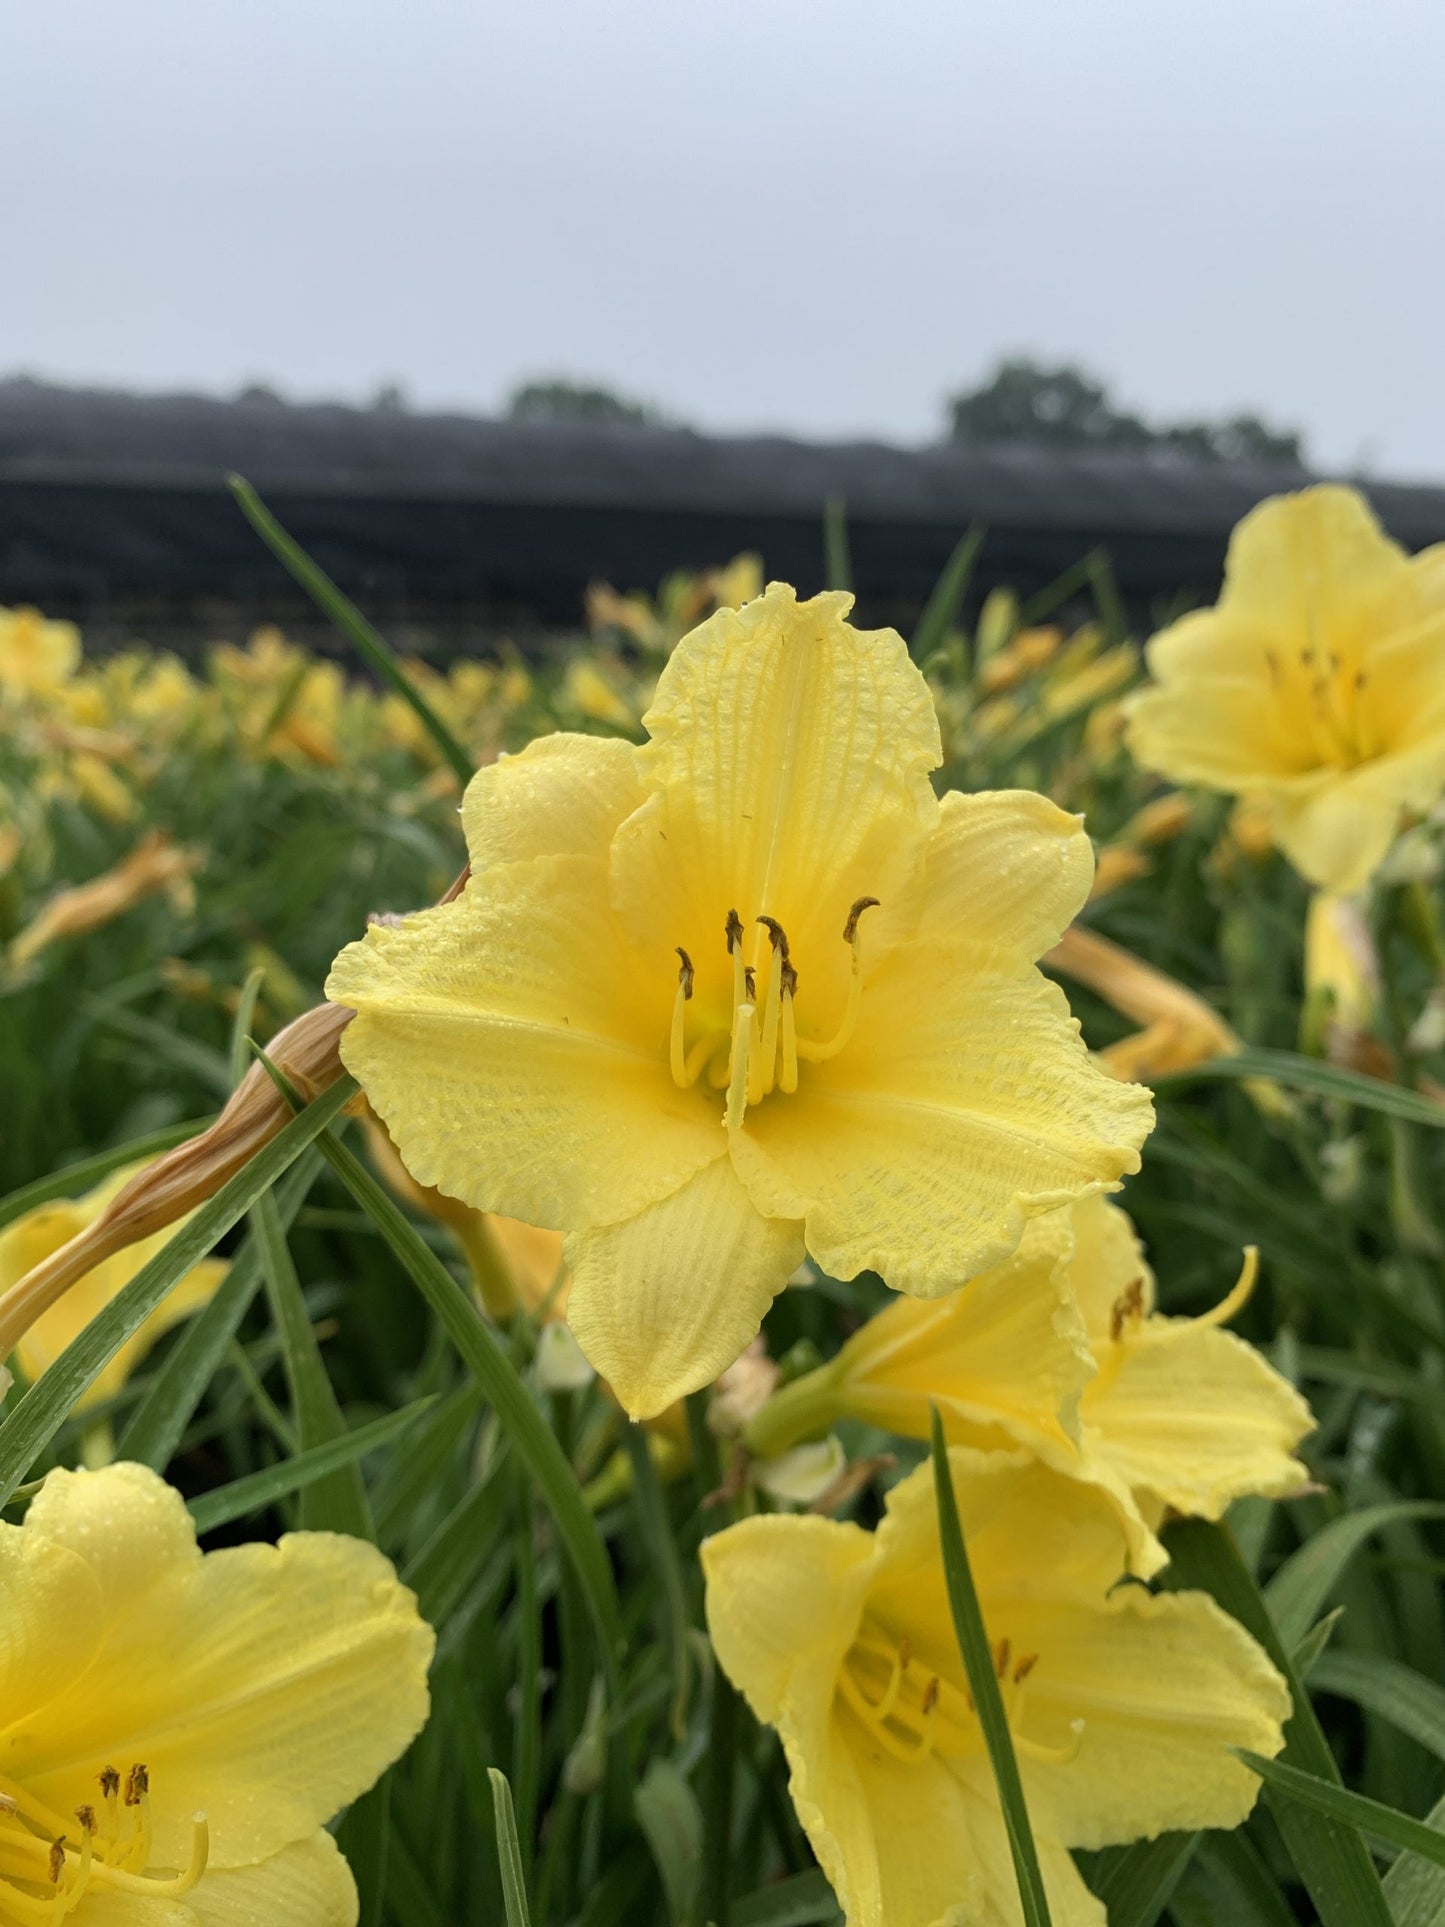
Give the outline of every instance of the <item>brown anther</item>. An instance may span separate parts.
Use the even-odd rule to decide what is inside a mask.
[[[971,1689],[966,1683],[964,1689],[965,1695],[970,1713],[976,1713],[977,1709],[975,1699]]]
[[[1266,648],[1264,652],[1264,658],[1268,668],[1272,684],[1277,684],[1279,680],[1279,667],[1277,659],[1273,651]]]
[[[105,1797],[110,1800],[118,1795],[121,1783],[121,1777],[118,1771],[112,1766],[106,1766],[98,1776],[98,1782]]]
[[[63,1877],[66,1863],[66,1839],[62,1835],[50,1844],[48,1868],[51,1885],[59,1886]]]
[[[756,918],[755,921],[767,928],[773,948],[780,951],[785,965],[789,958],[789,943],[785,932],[777,919],[764,915]]]
[[[941,1682],[939,1676],[932,1676],[929,1681],[923,1693],[921,1703],[921,1711],[926,1716],[932,1712],[938,1703],[941,1687]]]
[[[911,1641],[905,1637],[898,1640],[898,1659],[901,1672],[906,1672],[911,1662],[912,1656]]]
[[[751,1002],[756,1001],[756,981],[755,972],[752,966],[746,966],[744,973],[744,980],[747,999]]]
[[[1122,1339],[1126,1326],[1140,1318],[1143,1308],[1143,1278],[1135,1278],[1127,1289],[1113,1304],[1110,1315],[1110,1339],[1117,1344]]]
[[[138,1763],[131,1767],[127,1776],[124,1797],[124,1802],[127,1807],[139,1806],[149,1793],[149,1781],[148,1770],[145,1765]]]
[[[1039,1655],[1035,1653],[1021,1656],[1014,1667],[1013,1674],[1014,1683],[1018,1684],[1028,1677],[1038,1662]]]
[[[798,974],[796,969],[785,956],[781,969],[780,980],[781,994],[790,998],[796,995],[798,980]]]
[[[87,1835],[94,1837],[97,1831],[97,1819],[94,1808],[89,1805],[83,1805],[74,1810],[76,1818]]]
[[[850,944],[854,941],[859,920],[863,912],[870,907],[878,907],[879,901],[876,897],[866,896],[855,901],[849,913],[843,932],[844,941]]]
[[[726,946],[730,954],[741,946],[743,935],[743,927],[741,919],[736,909],[729,909],[725,927]]]
[[[1341,658],[1338,653],[1331,651],[1328,658],[1330,668],[1332,672],[1338,673],[1342,665]]]
[[[994,1649],[994,1659],[996,1675],[1001,1681],[1007,1676],[1012,1653],[1010,1639],[1005,1636],[998,1641]]]
[[[682,987],[685,1001],[692,999],[695,973],[693,964],[687,951],[680,946],[676,946],[676,953],[680,959],[679,981]]]
[[[1366,672],[1362,669],[1356,671],[1353,681],[1354,688],[1357,692],[1361,690],[1366,686],[1367,678]]]

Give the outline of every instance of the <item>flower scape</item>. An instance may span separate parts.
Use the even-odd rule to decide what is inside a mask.
[[[593,587],[587,637],[535,665],[504,646],[447,668],[386,657],[386,691],[270,631],[188,662],[140,648],[92,662],[76,629],[29,610],[0,613],[0,1157],[0,1927],[431,1927],[784,1927],[1186,1927],[1424,1923],[1445,1903],[1440,1545],[1445,954],[1438,890],[1445,750],[1445,562],[1397,548],[1355,491],[1330,485],[1262,503],[1236,530],[1220,600],[1165,623],[1141,652],[1096,560],[1052,599],[939,592],[912,638],[856,624],[850,595],[767,583],[752,556],[649,597]]]

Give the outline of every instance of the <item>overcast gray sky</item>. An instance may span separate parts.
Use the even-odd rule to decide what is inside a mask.
[[[0,369],[106,383],[225,392],[263,378],[294,397],[360,399],[396,379],[416,404],[494,409],[518,378],[552,371],[613,382],[703,426],[923,438],[937,429],[941,398],[1009,349],[1084,359],[1144,411],[1185,413],[1253,406],[1306,428],[1322,461],[1406,474],[1445,474],[1442,368],[1445,6],[1430,0],[588,0],[0,0]]]

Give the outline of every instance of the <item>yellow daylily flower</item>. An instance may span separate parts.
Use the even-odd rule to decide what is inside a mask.
[[[1219,1327],[1239,1308],[1254,1278],[1252,1256],[1237,1289],[1203,1318],[1167,1318],[1154,1313],[1155,1284],[1127,1214],[1102,1197],[1033,1220],[1015,1254],[953,1294],[933,1302],[898,1299],[854,1333],[831,1362],[781,1390],[752,1420],[743,1435],[750,1451],[769,1456],[850,1416],[906,1437],[928,1438],[935,1403],[951,1443],[1024,1448],[1060,1472],[1103,1485],[1116,1502],[1133,1572],[1150,1577],[1166,1560],[1154,1532],[1165,1508],[1216,1520],[1233,1499],[1249,1494],[1280,1496],[1300,1489],[1309,1473],[1291,1454],[1314,1422],[1305,1401],[1252,1347]]]
[[[1266,501],[1243,519],[1231,538],[1223,593],[1214,608],[1188,614],[1153,639],[1146,654],[1154,683],[1130,702],[1130,741],[1137,760],[1178,780],[1269,801],[1275,843],[1310,883],[1342,894],[1361,888],[1385,854],[1406,811],[1426,811],[1445,788],[1445,544],[1412,557],[1385,536],[1364,498],[1352,489],[1327,484]]]
[[[948,1289],[1015,1247],[1028,1217],[1120,1179],[1153,1120],[1146,1091],[1114,1084],[1089,1063],[1062,995],[1033,967],[1086,897],[1093,858],[1078,820],[1029,792],[934,796],[927,775],[942,754],[929,690],[896,633],[853,630],[839,593],[803,602],[776,583],[757,602],[713,616],[677,647],[645,719],[648,744],[558,734],[477,773],[462,805],[472,876],[456,901],[370,931],[337,958],[326,994],[355,1013],[340,1046],[416,1179],[477,1206],[568,1232],[569,1318],[585,1353],[637,1418],[712,1380],[739,1354],[807,1248],[835,1276],[876,1268],[895,1288],[926,1295]]]
[[[55,694],[75,672],[81,659],[80,631],[70,622],[48,620],[32,607],[13,609],[0,608],[0,693],[16,696]]]
[[[98,1472],[52,1472],[20,1526],[0,1524],[0,1917],[6,1927],[61,1920],[78,1927],[355,1927],[358,1896],[349,1870],[324,1826],[404,1751],[426,1721],[433,1636],[388,1562],[368,1544],[336,1535],[307,1533],[202,1555],[182,1499],[149,1469],[124,1463]]]
[[[17,1342],[15,1354],[26,1379],[34,1383],[169,1239],[175,1227],[168,1227],[103,1259],[33,1322]],[[0,1230],[0,1295],[78,1234],[95,1223],[130,1180],[147,1167],[142,1163],[118,1169],[85,1196],[42,1203]],[[81,1412],[116,1395],[163,1334],[208,1303],[229,1269],[227,1260],[203,1258],[179,1283],[112,1358],[77,1403],[75,1410]]]
[[[1238,1283],[1214,1308],[1194,1319],[1158,1313],[1155,1281],[1128,1216],[1105,1199],[1084,1201],[1073,1213],[1074,1250],[1065,1272],[1099,1370],[1083,1388],[1079,1412],[1087,1456],[1130,1494],[1152,1525],[1167,1510],[1214,1520],[1242,1496],[1286,1497],[1308,1483],[1308,1469],[1292,1454],[1315,1424],[1308,1403],[1251,1345],[1223,1327],[1246,1303],[1256,1276],[1255,1254],[1250,1250]]]
[[[1022,1919],[1004,1823],[951,1621],[941,1561],[931,1467],[925,1464],[893,1490],[877,1534],[817,1517],[755,1516],[703,1542],[708,1627],[720,1663],[762,1721],[777,1727],[789,1763],[796,1810],[850,1927],[1012,1927]],[[1066,1850],[1123,1843],[1171,1829],[1236,1826],[1250,1812],[1259,1784],[1229,1748],[1277,1754],[1290,1702],[1286,1686],[1256,1643],[1207,1596],[1118,1585],[1125,1545],[1106,1495],[1021,1455],[955,1449],[949,1454],[965,1539],[997,1666],[1055,1927],[1105,1927],[1105,1910],[1087,1890]]]

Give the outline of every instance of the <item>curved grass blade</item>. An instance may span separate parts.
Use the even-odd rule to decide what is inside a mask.
[[[1314,1667],[1311,1678],[1314,1688],[1349,1698],[1366,1711],[1378,1716],[1445,1761],[1445,1687],[1386,1654],[1369,1651],[1336,1651],[1323,1654]]]
[[[840,1918],[836,1899],[824,1875],[819,1870],[810,1870],[780,1881],[738,1901],[732,1911],[732,1927],[816,1927],[820,1922],[829,1927]]]
[[[853,588],[845,501],[842,496],[835,495],[827,498],[824,508],[823,533],[825,587],[830,590],[849,592]]]
[[[171,1290],[302,1154],[355,1094],[354,1080],[344,1077],[295,1117],[209,1200],[197,1210],[23,1396],[0,1425],[0,1504],[6,1503],[69,1415],[82,1392]]]
[[[114,1171],[129,1163],[141,1163],[156,1157],[204,1131],[215,1120],[212,1116],[166,1127],[78,1161],[14,1191],[0,1201],[0,1229],[37,1206],[61,1197],[72,1197],[89,1190]]]
[[[274,1198],[267,1195],[258,1200],[251,1217],[260,1250],[262,1273],[273,1320],[280,1342],[292,1413],[303,1453],[346,1437],[347,1429],[307,1308]],[[374,1541],[374,1520],[358,1464],[345,1457],[338,1469],[303,1489],[299,1520],[302,1529],[333,1531]]]
[[[620,1639],[620,1619],[614,1577],[594,1519],[585,1505],[573,1471],[514,1368],[464,1290],[387,1194],[346,1147],[329,1133],[320,1139],[320,1148],[358,1204],[367,1212],[415,1285],[429,1303],[493,1407],[512,1442],[536,1480],[551,1511],[562,1542],[579,1575],[596,1630],[604,1668],[614,1686]]]
[[[954,1627],[997,1785],[1005,1825],[1014,1862],[1026,1927],[1050,1927],[1050,1914],[994,1662],[968,1560],[940,1414],[932,1408],[932,1457],[942,1557]]]
[[[1286,1797],[1382,1841],[1414,1853],[1433,1864],[1445,1868],[1445,1834],[1427,1824],[1386,1805],[1277,1760],[1264,1759],[1244,1749],[1232,1749],[1266,1783],[1279,1789]]]
[[[1436,1864],[1406,1851],[1399,1857],[1386,1875],[1384,1885],[1396,1927],[1441,1927],[1445,1920],[1445,1871]],[[1431,1811],[1426,1824],[1445,1833],[1445,1797]]]
[[[1196,1587],[1206,1591],[1259,1642],[1289,1685],[1294,1707],[1285,1728],[1284,1759],[1309,1776],[1338,1785],[1338,1769],[1329,1746],[1259,1590],[1225,1527],[1189,1518],[1170,1525],[1164,1535],[1171,1562],[1162,1582],[1175,1588]],[[1335,1817],[1291,1801],[1267,1785],[1266,1796],[1295,1867],[1307,1887],[1323,1927],[1393,1927],[1379,1877],[1359,1833]]]
[[[219,1488],[188,1503],[198,1533],[205,1533],[261,1510],[279,1498],[301,1490],[341,1469],[355,1467],[360,1459],[409,1429],[435,1402],[435,1395],[419,1399],[384,1417]]]
[[[391,647],[362,614],[271,515],[256,492],[243,477],[233,474],[227,479],[240,509],[276,558],[353,643],[376,672],[410,705],[444,757],[465,788],[476,765],[410,680]]]
[[[1217,1057],[1184,1070],[1154,1078],[1157,1090],[1169,1091],[1199,1080],[1241,1081],[1258,1078],[1269,1079],[1308,1094],[1331,1098],[1384,1114],[1438,1128],[1445,1128],[1445,1106],[1415,1092],[1293,1052],[1255,1047],[1229,1056]]]
[[[498,1851],[507,1927],[530,1927],[531,1918],[525,1890],[519,1843],[510,1787],[505,1775],[498,1768],[490,1767],[488,1773],[493,1795]]]
[[[942,650],[951,631],[956,628],[977,558],[986,534],[984,526],[976,524],[969,528],[955,546],[934,587],[910,639],[910,653],[920,665],[926,664]],[[955,666],[960,677],[967,672],[966,659]]]
[[[1375,1531],[1404,1519],[1445,1517],[1445,1502],[1403,1501],[1370,1507],[1333,1520],[1283,1563],[1265,1589],[1264,1600],[1282,1642],[1292,1649],[1303,1640],[1351,1558]]]
[[[1103,1904],[1110,1927],[1155,1927],[1202,1838],[1200,1833],[1171,1832],[1124,1848],[1111,1850],[1101,1855],[1093,1870],[1090,1883],[1098,1900]]]
[[[118,1456],[163,1471],[178,1450],[187,1427],[208,1385],[225,1360],[231,1343],[261,1284],[261,1253],[254,1234],[246,1240],[212,1299],[189,1321],[129,1419],[119,1441]],[[320,1164],[315,1154],[308,1150],[275,1188],[276,1211],[283,1228],[289,1227],[311,1187]]]

